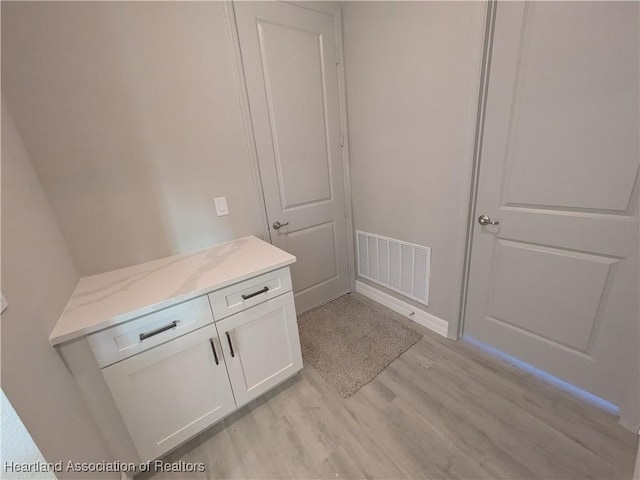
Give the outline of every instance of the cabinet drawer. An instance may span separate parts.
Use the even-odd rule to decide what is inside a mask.
[[[87,339],[96,358],[101,368],[107,366],[192,331],[213,322],[213,318],[207,297],[202,296],[194,299],[95,333],[88,336]]]
[[[280,295],[292,290],[292,285],[289,268],[285,267],[247,280],[213,292],[209,296],[214,316],[216,321]]]

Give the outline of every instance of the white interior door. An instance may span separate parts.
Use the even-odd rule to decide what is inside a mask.
[[[262,183],[273,244],[296,256],[298,261],[292,267],[292,278],[298,314],[349,291],[344,178],[341,150],[336,38],[333,16],[281,2],[235,2],[234,6]],[[276,222],[284,225],[279,229]]]
[[[638,276],[639,62],[638,3],[588,2],[504,2],[498,3],[489,79],[476,215],[485,214],[500,224],[482,226],[475,222],[466,317],[464,332],[620,406],[632,365],[638,358]]]

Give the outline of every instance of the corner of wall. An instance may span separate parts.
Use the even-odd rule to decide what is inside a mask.
[[[53,214],[8,108],[2,100],[2,174],[1,178],[2,212],[1,246],[2,254],[2,290],[9,304],[2,316],[1,356],[2,374],[2,388],[47,462],[68,461],[97,462],[111,459],[112,455],[88,410],[71,375],[48,341],[49,334],[77,284],[78,274]],[[68,472],[58,472],[59,478],[78,476]]]

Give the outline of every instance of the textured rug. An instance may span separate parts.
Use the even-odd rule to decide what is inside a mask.
[[[352,295],[345,295],[339,298],[302,315],[298,322],[303,360],[317,370],[323,378],[345,398],[350,397],[362,387],[371,381],[393,361],[419,340],[422,335],[358,300]]]

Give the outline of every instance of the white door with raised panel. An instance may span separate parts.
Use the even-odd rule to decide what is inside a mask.
[[[620,406],[634,361],[638,362],[638,287],[639,53],[638,2],[498,2],[492,50],[464,335],[476,338]]]
[[[262,303],[217,322],[216,324],[222,343],[228,371],[238,408],[262,394],[302,369],[302,360],[299,339],[296,314],[293,301],[293,294],[290,292]]]
[[[103,374],[140,456],[143,461],[155,459],[230,413],[236,408],[216,328],[212,324],[112,365],[103,369]]]
[[[334,16],[281,2],[234,2],[235,11],[262,184],[273,244],[296,256],[297,262],[291,266],[296,308],[300,313],[349,291],[345,192],[342,156],[337,65],[336,24]]]

